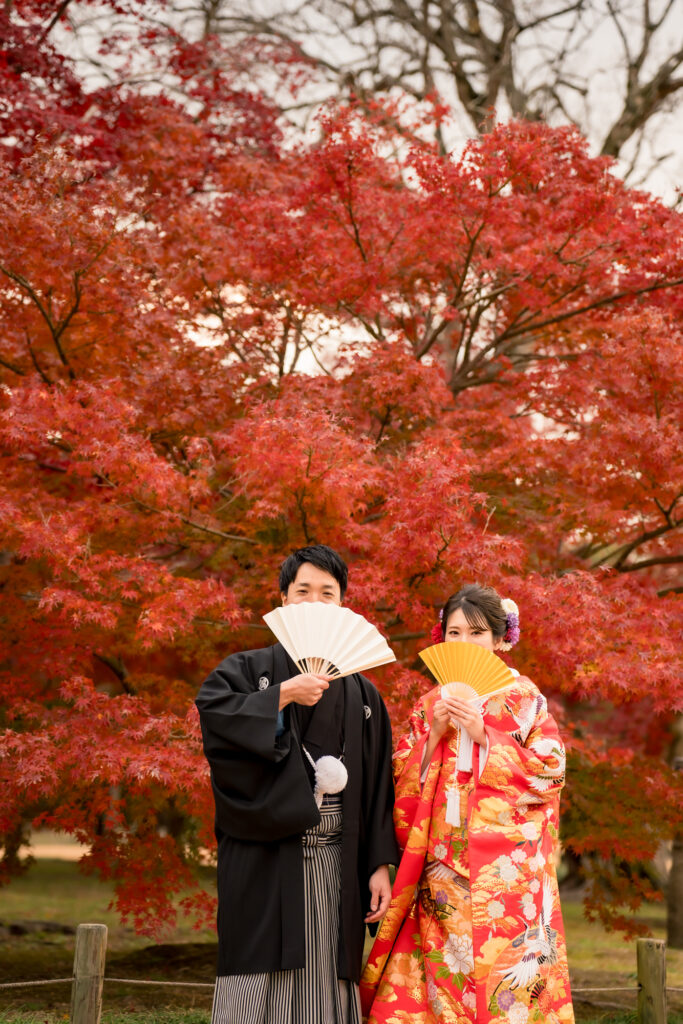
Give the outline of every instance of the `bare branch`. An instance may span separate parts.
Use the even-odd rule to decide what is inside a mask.
[[[660,28],[672,7],[671,3],[667,4],[658,20],[652,22],[648,0],[643,0],[642,15],[642,30],[640,49],[633,55],[627,30],[622,26],[614,0],[608,0],[608,7],[613,23],[620,35],[626,58],[626,80],[625,93],[621,112],[605,138],[601,152],[606,155],[616,157],[630,137],[646,124],[655,112],[659,110],[667,99],[683,88],[683,78],[675,76],[683,61],[683,47],[670,54],[647,81],[641,82],[640,78],[645,62],[651,51],[651,46],[655,32]]]
[[[188,518],[176,511],[159,509],[146,503],[141,500],[136,498],[132,498],[132,502],[139,507],[154,514],[177,520],[194,529],[222,539],[258,546],[259,542],[251,538],[224,532],[197,522]]]
[[[126,694],[133,695],[137,694],[137,690],[129,681],[129,672],[119,656],[113,656],[93,651],[93,656],[103,664],[109,668],[118,680]]]
[[[565,7],[547,13],[536,18],[531,21],[519,26],[520,33],[529,29],[533,29],[540,25],[561,17],[569,13],[581,11],[585,7],[584,0],[576,0],[578,1]]]
[[[629,543],[624,545],[616,559],[611,563],[613,567],[620,571],[625,571],[624,566],[625,561],[632,552],[638,547],[662,536],[682,526],[683,526],[683,519],[668,521],[661,526],[648,531],[645,531]]]
[[[666,556],[662,556],[638,560],[629,564],[620,566],[620,572],[629,572],[649,568],[656,566],[678,564],[683,563],[683,555],[672,555]]]
[[[367,99],[399,89],[420,101],[435,92],[463,114],[476,132],[486,133],[495,117],[513,116],[576,123],[604,153],[616,156],[640,127],[660,124],[673,100],[679,103],[675,21],[679,0],[648,0],[603,0],[545,0],[537,5],[524,0],[254,0],[168,0],[163,17],[155,4],[144,15],[157,32],[167,32],[169,40],[219,34],[237,41],[249,38],[287,47],[320,73],[315,87],[306,91],[311,100],[282,101],[283,111],[299,110],[298,127],[310,111],[333,95],[356,96]],[[97,55],[98,47],[89,45],[80,58],[117,84],[120,76]],[[433,126],[443,152],[460,143],[461,129],[441,124]],[[91,36],[98,20],[96,14],[85,15],[78,4],[72,17],[76,39],[81,25]],[[596,75],[603,75],[616,102],[603,107],[595,86]],[[610,128],[601,119],[601,112],[608,107],[620,111]],[[638,175],[651,160],[649,151],[639,156]],[[597,58],[594,43],[598,33],[605,44]],[[104,38],[108,30],[101,18],[98,30]],[[651,156],[655,164],[660,158],[658,143]],[[177,88],[170,74],[167,88]]]
[[[590,311],[614,304],[628,298],[632,298],[655,291],[670,288],[680,287],[683,283],[683,278],[670,281],[660,281],[638,289],[621,291],[556,315],[535,323],[532,316],[521,326],[511,331],[507,330],[499,337],[511,337],[540,330],[548,326],[555,325]]]
[[[76,377],[63,348],[61,344],[61,334],[63,330],[63,326],[54,323],[49,312],[38,294],[28,281],[20,274],[0,264],[0,271],[17,284],[28,294],[36,306],[48,327],[60,359],[72,380]],[[68,314],[67,323],[71,318],[71,314]],[[76,301],[80,303],[80,294]]]
[[[26,371],[2,357],[0,355],[0,365],[20,376],[26,376]]]
[[[43,370],[38,361],[37,356],[33,348],[29,334],[26,331],[26,342],[33,365],[39,375],[45,384],[51,386],[53,382]]]
[[[72,0],[62,0],[57,10],[39,38],[38,42],[41,43],[43,42],[60,19]]]

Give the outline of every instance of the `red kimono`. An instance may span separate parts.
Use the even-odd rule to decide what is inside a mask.
[[[420,769],[438,688],[421,698],[411,716],[410,733],[400,741],[394,759],[396,783],[395,826],[403,854],[395,882],[391,906],[381,925],[360,985],[364,1008],[369,1024],[482,1024],[489,1022],[574,1024],[555,865],[558,830],[559,793],[564,782],[565,751],[544,697],[528,678],[518,677],[514,687],[488,699],[482,710],[487,738],[486,749],[474,744],[470,765],[458,759],[461,730],[449,730],[439,743],[425,772]]]

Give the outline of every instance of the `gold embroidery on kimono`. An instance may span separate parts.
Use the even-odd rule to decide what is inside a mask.
[[[395,827],[403,854],[396,876],[390,909],[381,925],[361,982],[361,993],[368,1024],[478,1024],[489,1022],[574,1024],[555,866],[560,791],[564,782],[564,748],[543,696],[531,681],[520,676],[513,688],[488,700],[483,709],[488,748],[475,744],[470,773],[458,761],[460,730],[449,730],[437,746],[425,772],[421,764],[438,689],[424,696],[412,713],[409,734],[400,740],[394,759],[396,786]]]

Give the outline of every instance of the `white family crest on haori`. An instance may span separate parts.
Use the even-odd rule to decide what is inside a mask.
[[[393,652],[378,630],[362,616],[338,605],[319,602],[302,602],[277,608],[263,616],[271,630],[301,671],[340,677],[367,670],[396,660]]]
[[[440,684],[442,697],[453,696],[470,701],[480,707],[491,696],[498,693],[514,684],[515,677],[511,669],[507,666],[493,653],[478,645],[459,641],[435,644],[420,652],[420,656]],[[457,771],[473,772],[473,742],[467,731],[458,726],[459,733],[456,765],[453,782],[448,791],[446,822],[459,827],[461,823],[460,816],[460,794],[457,779]]]

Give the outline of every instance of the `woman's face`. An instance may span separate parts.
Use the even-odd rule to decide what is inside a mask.
[[[490,628],[482,628],[478,626],[473,626],[468,623],[462,609],[456,609],[449,617],[444,632],[446,642],[461,641],[479,645],[490,651],[494,651],[498,646],[499,640],[495,639]]]

